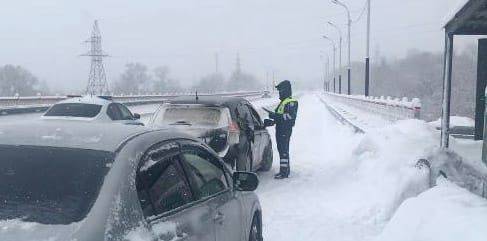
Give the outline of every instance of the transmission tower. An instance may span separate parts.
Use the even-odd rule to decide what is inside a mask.
[[[102,40],[97,20],[95,20],[93,26],[92,33],[91,37],[87,40],[85,42],[90,44],[90,51],[82,56],[86,56],[91,57],[91,66],[89,75],[88,84],[86,90],[86,94],[91,95],[103,95],[108,94],[108,85],[106,79],[106,75],[103,63],[103,58],[108,56],[103,52],[101,40]]]

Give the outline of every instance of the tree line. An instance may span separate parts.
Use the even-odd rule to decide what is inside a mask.
[[[245,90],[255,90],[262,89],[263,85],[255,76],[237,69],[227,78],[222,73],[211,73],[201,78],[190,86],[183,86],[180,80],[171,76],[170,70],[168,66],[160,66],[152,69],[141,63],[136,62],[126,64],[124,70],[117,79],[110,82],[109,88],[114,95],[142,94],[163,93],[195,91],[204,92],[211,92]],[[8,65],[0,66],[0,96],[24,96],[47,95],[52,94],[49,89],[47,83],[39,80],[36,76],[26,69],[20,66]]]
[[[125,66],[125,69],[118,80],[114,82],[112,90],[116,94],[145,93],[161,93],[187,91],[212,92],[243,90],[255,90],[260,89],[264,86],[258,79],[251,74],[243,72],[239,69],[236,70],[226,79],[224,75],[220,73],[211,73],[202,77],[195,83],[188,87],[183,87],[180,81],[170,76],[170,69],[166,66],[157,67],[151,71],[148,67],[140,63],[130,63]]]
[[[420,98],[422,102],[422,119],[430,121],[440,118],[443,90],[443,53],[412,50],[403,58],[395,59],[378,58],[371,66],[370,96],[375,96],[412,97]],[[476,47],[472,45],[463,50],[454,53],[454,67],[452,73],[452,96],[451,111],[452,115],[466,116],[473,118],[475,105],[475,93],[477,70],[477,52]],[[357,62],[352,65],[352,94],[364,94],[364,64]]]
[[[41,81],[28,70],[20,66],[9,65],[0,66],[0,96],[24,96],[45,95],[50,94],[49,89],[45,81]]]

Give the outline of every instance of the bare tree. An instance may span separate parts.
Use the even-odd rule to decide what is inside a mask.
[[[40,83],[37,77],[35,77],[32,73],[20,66],[6,65],[1,67],[0,68],[0,96],[13,96],[17,94],[21,96],[30,96],[38,94],[36,93],[46,94],[48,91],[47,85]]]

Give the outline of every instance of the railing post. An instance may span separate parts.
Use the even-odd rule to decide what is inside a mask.
[[[422,104],[421,106],[421,101],[417,98],[413,98],[412,103],[412,105],[414,113],[414,119],[420,119],[420,115]]]

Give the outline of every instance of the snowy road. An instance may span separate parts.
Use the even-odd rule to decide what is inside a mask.
[[[307,95],[300,99],[300,109],[297,123],[294,129],[291,147],[291,165],[292,171],[291,178],[283,181],[272,180],[273,173],[277,171],[279,163],[277,150],[275,154],[273,172],[261,175],[261,185],[258,192],[263,208],[264,226],[264,238],[271,241],[302,240],[364,240],[377,234],[377,227],[373,223],[367,222],[356,216],[354,208],[360,204],[360,199],[352,198],[361,186],[351,184],[351,179],[347,173],[352,165],[350,161],[352,157],[351,148],[356,145],[360,137],[356,135],[348,128],[338,123],[326,110],[323,105],[315,96]]]
[[[278,153],[275,151],[273,172],[261,174],[261,185],[257,191],[263,207],[264,236],[265,240],[276,241],[314,240],[353,241],[373,240],[379,234],[398,206],[405,198],[416,195],[426,188],[427,176],[414,168],[414,162],[422,153],[394,148],[412,142],[422,144],[421,140],[432,141],[424,136],[405,136],[398,134],[399,139],[398,143],[384,139],[371,140],[367,135],[353,133],[351,129],[337,122],[315,95],[305,95],[300,100],[300,106],[297,123],[294,129],[291,145],[291,178],[283,181],[274,180],[271,175],[279,169]],[[391,160],[386,166],[382,163]],[[381,136],[373,132],[373,136]]]

